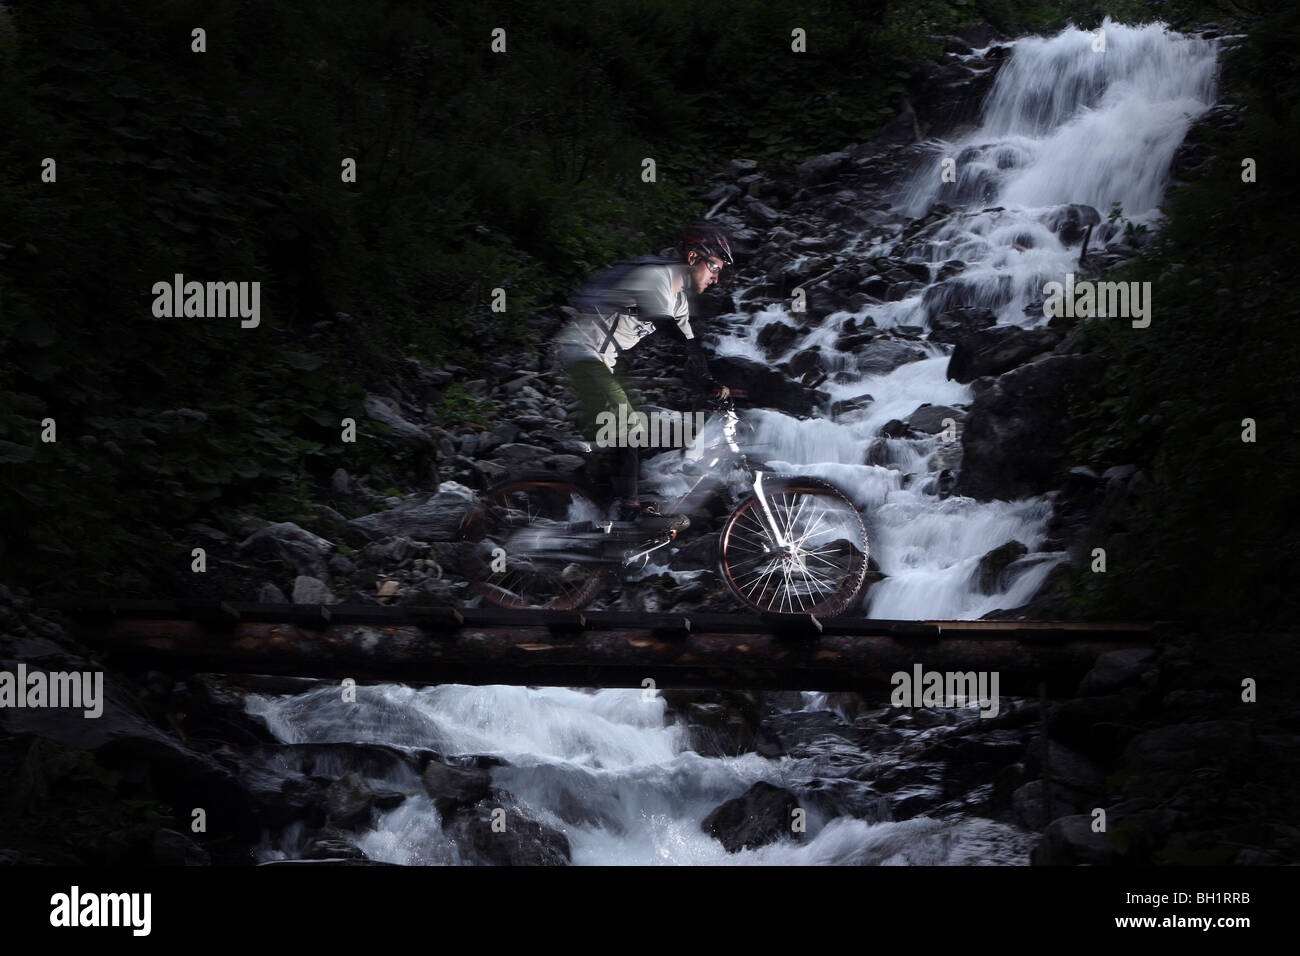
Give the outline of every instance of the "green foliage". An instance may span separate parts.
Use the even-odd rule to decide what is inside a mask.
[[[460,383],[453,383],[444,390],[440,403],[436,409],[436,418],[446,427],[454,427],[468,425],[486,426],[491,418],[500,410],[496,402],[488,398],[469,394]]]
[[[1110,464],[1135,461],[1159,486],[1126,534],[1096,544],[1108,547],[1108,574],[1094,575],[1082,569],[1073,585],[1076,605],[1084,615],[1273,620],[1295,613],[1297,601],[1291,570],[1300,552],[1300,530],[1292,500],[1300,470],[1291,435],[1300,409],[1292,385],[1300,369],[1300,326],[1288,281],[1300,256],[1300,242],[1280,210],[1296,208],[1300,198],[1289,170],[1300,143],[1295,103],[1300,102],[1300,16],[1286,10],[1265,23],[1225,62],[1225,86],[1240,99],[1244,121],[1240,132],[1206,131],[1213,158],[1200,178],[1169,197],[1167,226],[1152,239],[1146,255],[1117,278],[1152,282],[1153,322],[1146,330],[1111,320],[1095,320],[1085,331],[1084,344],[1109,360],[1097,406],[1079,412],[1078,460]],[[1259,182],[1242,182],[1242,157],[1257,160]],[[1244,419],[1254,419],[1258,441],[1243,442]]]

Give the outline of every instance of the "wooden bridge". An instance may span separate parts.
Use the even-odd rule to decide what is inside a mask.
[[[1001,693],[1011,695],[1071,695],[1100,653],[1121,648],[1151,646],[1169,622],[1109,623],[983,621],[900,621],[843,617],[821,620],[805,617],[703,613],[556,612],[371,605],[273,605],[207,601],[97,601],[53,605],[71,620],[73,635],[120,669],[272,675],[425,685],[442,683],[628,687],[718,687],[759,689],[889,691],[893,673],[915,669],[945,672],[998,671]]]

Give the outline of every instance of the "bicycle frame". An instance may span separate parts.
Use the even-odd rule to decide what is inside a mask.
[[[683,453],[686,460],[703,462],[708,453],[725,446],[729,454],[719,454],[708,460],[706,466],[709,470],[704,473],[680,496],[665,509],[670,514],[681,513],[711,493],[713,489],[700,489],[705,480],[716,475],[715,469],[726,459],[730,459],[728,465],[738,464],[749,473],[749,481],[760,504],[766,525],[779,547],[786,548],[788,544],[771,511],[762,488],[764,471],[753,464],[740,448],[737,440],[739,420],[734,404],[724,395],[725,404],[721,410],[723,443],[700,448],[690,447]],[[703,446],[701,440],[708,431],[710,421],[705,427],[695,444]],[[643,553],[647,554],[664,544]]]

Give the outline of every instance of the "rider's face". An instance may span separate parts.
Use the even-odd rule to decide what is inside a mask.
[[[689,260],[691,281],[695,292],[702,293],[711,285],[718,281],[721,269],[725,265],[721,260],[715,257],[704,257],[694,250],[689,253]]]

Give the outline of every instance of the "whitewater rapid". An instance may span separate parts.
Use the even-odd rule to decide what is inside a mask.
[[[761,779],[781,786],[818,773],[806,759],[707,758],[691,751],[684,728],[668,724],[664,699],[634,690],[443,686],[419,689],[397,686],[359,687],[355,703],[342,703],[336,687],[290,697],[249,696],[248,703],[283,741],[372,742],[449,754],[493,754],[508,763],[492,770],[492,784],[510,792],[534,819],[563,831],[579,864],[945,864],[1025,862],[1035,834],[979,818],[916,818],[896,823],[809,815],[807,839],[731,854],[699,828],[705,814]],[[1131,27],[1105,21],[1105,53],[1096,50],[1096,34],[1069,28],[1054,37],[1015,40],[974,127],[952,140],[929,142],[930,157],[893,199],[899,219],[920,217],[941,201],[953,211],[918,238],[889,230],[857,236],[847,248],[864,256],[903,255],[932,269],[960,258],[963,299],[995,310],[999,323],[1034,327],[1046,319],[1026,312],[1044,283],[1072,269],[1081,249],[1062,243],[1048,223],[1062,204],[1085,203],[1107,218],[1115,203],[1130,222],[1156,224],[1170,161],[1191,122],[1214,103],[1215,43],[1170,33],[1159,25]],[[858,414],[801,421],[771,410],[749,414],[770,462],[784,470],[824,477],[843,489],[863,511],[873,554],[886,578],[871,588],[861,611],[876,618],[967,619],[1025,603],[1064,554],[1041,550],[1052,505],[1048,496],[994,503],[925,493],[941,438],[888,439],[872,465],[865,454],[889,419],[907,419],[921,404],[969,406],[971,388],[946,379],[947,349],[920,341],[921,357],[884,375],[859,371],[856,354],[837,355],[840,375],[825,386],[833,403],[869,393],[875,400]],[[357,839],[372,859],[405,864],[452,864],[462,861],[412,770],[369,781],[373,787],[403,791],[408,798]],[[903,299],[827,316],[815,332],[774,361],[817,343],[825,354],[848,323],[870,316],[877,328],[931,327],[935,281]],[[800,325],[783,305],[771,305],[756,313],[733,316],[718,352],[766,360],[755,342],[771,321]],[[1013,539],[1029,548],[992,595],[976,587],[979,557]],[[259,851],[264,860],[293,857],[302,832],[293,829]],[[1124,238],[1118,228],[1098,229],[1093,249]],[[646,479],[666,479],[665,459],[646,462]],[[955,182],[943,180],[944,159],[955,161]],[[804,706],[819,710],[825,698],[808,694]]]

